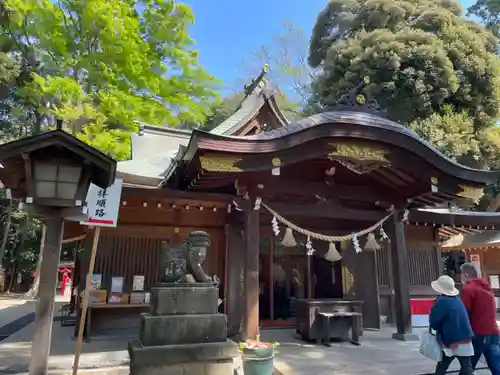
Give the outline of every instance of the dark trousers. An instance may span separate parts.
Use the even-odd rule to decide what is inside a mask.
[[[482,354],[485,358],[492,375],[500,375],[500,341],[498,335],[479,335],[474,337],[472,343],[474,347],[474,355],[471,361],[473,370],[475,369],[479,360]]]
[[[445,356],[443,352],[443,357],[441,361],[436,365],[435,375],[445,375],[450,365],[455,358],[457,358],[460,363],[461,368],[459,374],[460,375],[473,375],[473,371],[471,363],[471,357],[455,357],[456,356],[449,357]]]

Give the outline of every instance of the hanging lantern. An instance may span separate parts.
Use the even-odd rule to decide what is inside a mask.
[[[324,257],[325,259],[326,260],[333,263],[342,259],[342,257],[336,247],[336,245],[334,242],[330,242],[329,245],[328,251],[325,255]]]
[[[381,248],[379,244],[377,242],[374,234],[373,233],[369,233],[364,247],[365,250],[378,250]]]
[[[285,232],[285,234],[281,242],[281,245],[287,247],[296,247],[297,245],[297,243],[293,235],[293,232],[291,228],[287,228]]]

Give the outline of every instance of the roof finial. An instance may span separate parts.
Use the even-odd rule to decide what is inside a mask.
[[[58,130],[62,130],[63,124],[63,120],[61,119],[56,119],[56,129]]]
[[[269,66],[266,62],[263,67],[263,71],[264,75],[266,72],[267,74],[269,70]]]
[[[370,78],[366,75],[358,84],[346,93],[342,95],[335,105],[334,104],[334,109],[339,110],[344,110],[364,112],[369,112],[375,114],[380,114],[383,112],[380,108],[376,100],[371,97],[369,91],[365,90],[366,86],[370,85]]]

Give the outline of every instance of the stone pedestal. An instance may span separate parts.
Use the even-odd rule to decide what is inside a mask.
[[[130,368],[130,375],[233,375],[233,359],[239,355],[237,344],[227,339],[227,320],[225,314],[218,314],[218,288],[210,284],[165,284],[152,288],[150,313],[141,314],[141,325],[139,339],[129,342]]]

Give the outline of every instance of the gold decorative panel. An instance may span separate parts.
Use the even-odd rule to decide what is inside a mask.
[[[329,152],[328,156],[331,160],[335,160],[354,172],[360,174],[367,173],[382,166],[390,165],[389,159],[387,158],[389,151],[384,148],[365,143],[343,142],[339,142],[330,144],[334,151]]]
[[[350,292],[354,285],[354,277],[347,267],[346,266],[342,266],[342,285],[343,293],[346,294]]]
[[[484,190],[482,188],[470,187],[472,186],[459,185],[459,186],[461,190],[458,194],[458,196],[463,197],[461,198],[469,199],[476,203],[481,199],[484,194]]]
[[[242,160],[241,158],[222,157],[216,156],[200,156],[200,163],[203,170],[211,172],[241,172],[244,170],[236,165],[236,164]]]

